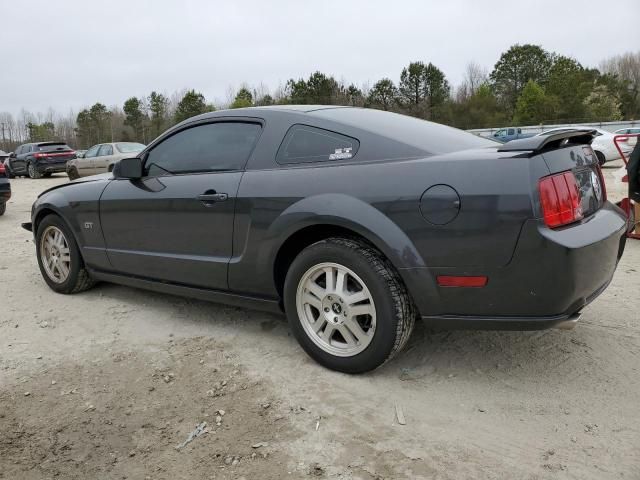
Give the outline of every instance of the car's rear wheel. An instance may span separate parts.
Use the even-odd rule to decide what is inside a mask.
[[[52,214],[44,218],[38,226],[36,235],[37,255],[38,263],[43,277],[50,288],[59,293],[71,294],[80,292],[91,288],[94,284],[86,269],[73,235],[62,219],[58,216]]]
[[[293,333],[306,352],[319,363],[331,369],[348,373],[361,373],[377,368],[398,353],[406,343],[413,328],[416,314],[415,309],[403,283],[393,267],[380,252],[363,242],[344,238],[329,238],[306,248],[295,258],[287,273],[284,289],[285,308]]]
[[[606,162],[606,158],[603,153],[599,151],[595,151],[596,156],[598,160],[600,166],[603,166]]]
[[[0,202],[0,216],[4,214],[6,211],[6,203],[4,202]]]
[[[69,179],[71,180],[75,180],[79,178],[81,178],[80,177],[76,168],[75,167],[71,167],[67,169],[67,174]]]
[[[42,174],[38,171],[33,162],[29,162],[27,171],[29,178],[34,179],[38,179],[42,177]]]

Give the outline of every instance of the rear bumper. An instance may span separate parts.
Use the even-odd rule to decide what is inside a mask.
[[[35,165],[37,170],[41,173],[55,173],[66,172],[66,160],[59,162],[39,162]]]
[[[433,317],[427,316],[422,317],[422,320],[428,323],[430,327],[437,329],[456,330],[490,330],[513,331],[528,331],[541,330],[551,328],[571,329],[576,325],[581,315],[580,311],[575,313],[556,316],[542,317],[493,317],[451,316],[437,316]]]
[[[418,297],[417,302],[422,318],[440,327],[482,329],[540,329],[552,327],[571,318],[606,289],[612,278],[625,246],[627,221],[621,209],[607,202],[602,209],[581,224],[555,230],[548,229],[540,220],[528,220],[523,226],[512,260],[505,267],[473,267],[457,268],[449,267],[426,269],[424,280],[434,286],[438,275],[486,275],[489,279],[488,284],[481,288],[452,288],[432,287],[428,289],[432,294]],[[417,285],[407,285],[415,298]],[[414,271],[408,278],[419,278]]]

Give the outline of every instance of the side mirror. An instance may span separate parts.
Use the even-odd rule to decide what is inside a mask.
[[[115,164],[113,170],[113,174],[114,178],[119,179],[138,179],[142,178],[143,174],[143,161],[139,158],[126,158],[121,160]]]
[[[9,158],[16,158],[16,156],[15,152],[11,152],[9,155]]]
[[[75,155],[77,156],[75,157],[80,158],[85,158],[85,153],[80,153]]]

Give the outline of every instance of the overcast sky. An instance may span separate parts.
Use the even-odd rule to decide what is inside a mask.
[[[473,60],[491,69],[501,53],[514,43],[533,43],[577,59],[586,66],[596,66],[603,58],[640,48],[640,0],[594,1],[421,1],[386,0],[382,1],[273,0],[251,1],[117,1],[58,0],[54,1],[0,0],[0,29],[2,69],[0,73],[0,111],[19,112],[22,107],[33,112],[44,112],[50,107],[65,113],[100,101],[108,105],[121,105],[127,97],[147,95],[152,90],[168,93],[185,88],[196,88],[210,101],[225,101],[230,86],[236,88],[244,82],[257,86],[261,81],[272,88],[292,77],[298,78],[319,70],[358,85],[388,76],[397,82],[401,69],[411,61],[431,61],[443,70],[452,84],[460,83],[466,63]]]

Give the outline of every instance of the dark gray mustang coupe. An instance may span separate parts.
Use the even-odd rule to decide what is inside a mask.
[[[164,133],[135,158],[123,159],[112,172],[48,189],[34,203],[31,222],[23,225],[35,233],[38,260],[44,280],[58,293],[78,293],[100,280],[231,304],[286,312],[295,336],[309,355],[328,368],[351,373],[372,370],[394,356],[407,342],[417,317],[444,328],[533,329],[574,326],[581,310],[608,286],[623,251],[627,221],[621,210],[607,201],[603,178],[590,143],[595,132],[575,131],[513,141],[503,145],[448,127],[392,113],[348,107],[286,106],[219,111],[191,118]]]

